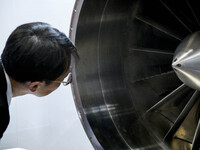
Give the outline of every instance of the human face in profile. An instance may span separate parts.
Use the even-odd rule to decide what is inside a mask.
[[[72,75],[70,71],[71,69],[69,68],[66,72],[61,75],[55,80],[50,82],[50,84],[46,84],[43,80],[43,82],[38,82],[38,81],[30,83],[33,84],[31,89],[32,89],[32,94],[33,94],[39,97],[45,96],[51,93],[55,90],[61,85],[59,84],[64,84],[62,85],[66,86],[71,83],[72,79]]]

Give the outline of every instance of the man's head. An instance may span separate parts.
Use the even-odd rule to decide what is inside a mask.
[[[44,82],[48,84],[57,79],[62,75],[66,73],[69,69],[70,64],[71,54],[75,53],[77,54],[76,50],[74,46],[71,41],[67,38],[65,34],[45,23],[39,22],[24,24],[16,28],[9,37],[7,41],[1,57],[2,57],[2,61],[5,69],[8,75],[13,79],[18,82],[24,83],[37,81]]]

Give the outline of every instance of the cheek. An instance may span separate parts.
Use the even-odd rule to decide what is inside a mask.
[[[43,97],[41,96],[45,96],[51,93],[55,90],[61,85],[57,83],[55,84],[51,84],[45,87],[41,90],[40,91],[38,94],[38,96]]]
[[[56,83],[49,85],[48,89],[47,87],[45,91],[48,92],[52,92],[57,89],[60,85],[60,83]]]

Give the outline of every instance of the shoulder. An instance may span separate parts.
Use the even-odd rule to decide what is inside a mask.
[[[9,111],[8,106],[6,93],[7,87],[7,85],[5,77],[2,66],[1,65],[0,63],[0,139],[3,135],[3,134],[5,131],[9,123],[10,118],[9,115]]]
[[[0,107],[0,139],[3,135],[3,134],[5,131],[9,123],[10,117],[9,116],[9,112],[8,108],[2,107]]]

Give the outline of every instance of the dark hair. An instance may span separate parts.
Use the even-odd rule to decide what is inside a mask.
[[[49,24],[41,22],[34,22],[32,23],[24,24],[16,28],[9,37],[7,41],[4,49],[2,55],[2,62],[7,73],[11,77],[15,80],[19,82],[34,81],[46,81],[44,82],[52,81],[56,79],[69,68],[71,55],[73,53],[78,56],[76,49],[72,43],[65,34],[54,28],[49,25]]]

